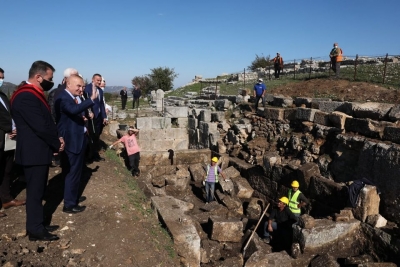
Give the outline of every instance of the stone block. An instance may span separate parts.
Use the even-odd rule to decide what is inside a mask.
[[[265,94],[264,96],[265,102],[266,104],[271,105],[273,104],[274,99],[274,95],[272,94]]]
[[[171,128],[171,118],[161,117],[151,117],[152,129],[164,129]]]
[[[400,105],[396,105],[392,107],[388,114],[388,119],[392,121],[396,121],[400,120]]]
[[[211,151],[208,149],[201,149],[193,150],[189,149],[189,150],[176,151],[174,154],[174,163],[177,165],[189,165],[197,163],[201,163],[205,165],[210,162],[211,155]],[[153,164],[156,165],[157,163]],[[171,165],[171,163],[168,164]]]
[[[316,172],[313,175],[313,171],[316,171],[315,167],[311,167],[311,172],[305,175],[311,175],[307,196],[312,199],[314,199],[318,202],[324,203],[326,205],[330,206],[335,209],[342,209],[346,206],[348,197],[347,196],[347,189],[342,185],[324,177]]]
[[[198,129],[189,129],[188,132],[188,137],[189,149],[195,149],[199,148],[199,133]]]
[[[342,106],[344,103],[345,102],[331,101],[320,101],[318,104],[318,109],[324,112],[330,113],[331,112],[336,111],[338,107]]]
[[[222,111],[229,108],[231,106],[231,102],[227,99],[216,99],[214,103],[216,110]]]
[[[380,198],[379,194],[378,194],[375,186],[367,185],[365,185],[361,190],[358,197],[357,205],[353,210],[353,214],[355,218],[363,222],[365,222],[367,217],[370,215],[375,215],[379,214],[379,210]]]
[[[400,128],[393,126],[388,126],[384,128],[383,135],[382,139],[385,140],[390,141],[395,143],[400,144]]]
[[[263,211],[262,207],[263,203],[263,202],[261,199],[257,198],[251,198],[248,205],[246,209],[246,215],[247,215],[249,219],[256,220],[258,220],[260,217]]]
[[[375,121],[370,119],[351,118],[347,118],[345,122],[345,128],[346,132],[351,132],[358,133],[365,136],[379,139],[381,135],[383,135],[384,128],[386,125],[382,122]]]
[[[296,114],[296,119],[303,121],[308,121],[313,122],[314,120],[315,112],[317,111],[316,109],[298,108],[297,107]]]
[[[163,130],[165,131],[165,135],[164,139],[168,140],[172,139],[187,139],[188,137],[187,129],[183,128],[170,128]],[[160,136],[156,139],[160,139],[162,136]]]
[[[243,215],[243,207],[242,203],[239,198],[235,197],[237,196],[225,194],[217,190],[215,193],[218,200],[224,204],[227,208],[228,210],[236,213],[239,215]],[[230,184],[232,185],[232,189],[233,189],[233,185],[231,181]],[[223,182],[224,183],[223,181],[221,184],[221,186]]]
[[[342,112],[336,111],[334,111],[328,115],[330,121],[333,127],[335,127],[343,130],[344,128],[345,130],[345,123],[347,118],[352,118],[352,117]]]
[[[312,162],[310,162],[305,164],[298,168],[296,172],[297,174],[298,181],[300,185],[300,189],[303,193],[308,192],[309,187],[311,179],[311,177],[320,175],[320,173],[319,168],[317,164]]]
[[[307,108],[311,108],[311,104],[313,99],[312,98],[302,97],[296,97],[294,101],[296,106],[297,107],[301,107],[303,105]]]
[[[137,127],[139,130],[146,129],[152,129],[152,117],[138,117],[136,120]]]
[[[250,257],[246,262],[244,266],[245,267],[258,267],[262,266],[269,267],[273,267],[292,266],[292,261],[293,261],[292,257],[288,255],[286,251],[278,252],[271,253],[267,254],[262,250],[258,250],[250,256]]]
[[[273,104],[272,104],[273,106],[282,107],[291,107],[293,104],[293,99],[291,97],[279,96],[274,96]]]
[[[325,102],[333,101],[331,99],[327,98],[312,98],[311,108],[316,109],[320,109],[319,107],[319,103],[324,101]]]
[[[199,120],[201,122],[211,122],[211,110],[202,110],[200,111]]]
[[[374,214],[376,215],[371,215],[367,216],[366,221],[366,223],[372,225],[370,226],[378,228],[385,227],[387,223],[387,221],[384,217],[379,214]]]
[[[272,167],[276,165],[277,164],[281,164],[281,157],[278,152],[273,152],[267,151],[263,156],[263,167],[265,171],[266,174],[269,174],[272,169]]]
[[[195,163],[197,164],[191,164],[189,167],[189,171],[191,175],[193,181],[197,182],[201,182],[206,179],[206,174],[205,165],[200,163]]]
[[[225,120],[225,112],[221,111],[215,111],[217,112],[212,112],[211,115],[211,122],[221,122]]]
[[[289,109],[284,109],[284,119],[287,120],[295,120],[296,118],[297,109],[295,108],[287,108]]]
[[[140,159],[140,165],[143,166],[157,166],[155,165],[162,166],[171,165],[171,161],[169,157],[169,153],[167,151],[163,152],[159,151],[155,152],[154,150],[148,151],[142,150],[140,153],[141,158]]]
[[[302,228],[307,229],[312,229],[315,225],[315,219],[311,216],[307,214],[304,214],[299,217],[298,225]]]
[[[172,146],[172,150],[177,151],[181,150],[185,150],[189,149],[189,142],[188,138],[184,138],[186,139],[174,139],[173,142]]]
[[[315,123],[326,126],[331,126],[331,124],[329,118],[329,114],[325,112],[320,111],[316,111],[314,117],[314,123]]]
[[[215,216],[211,216],[210,218],[210,222],[212,226],[211,239],[214,240],[221,242],[240,242],[242,238],[243,234],[243,224],[240,220],[232,218],[233,219],[227,219]]]
[[[383,119],[388,117],[389,112],[394,105],[393,104],[379,103],[372,102],[368,102],[366,103],[354,103],[353,106],[353,116],[357,118],[369,118],[373,120],[383,120]]]
[[[153,177],[151,182],[153,186],[158,187],[160,188],[165,186],[165,178],[162,176],[156,176],[158,177]]]
[[[184,118],[188,117],[188,107],[186,106],[172,107],[174,106],[165,106],[164,111],[165,117],[176,118]]]
[[[281,120],[281,122],[284,118],[284,112],[285,110],[281,108],[264,108],[264,112],[263,116],[267,119],[272,120]]]
[[[234,179],[234,182],[237,189],[237,197],[238,197],[242,199],[246,199],[251,198],[254,192],[254,189],[250,186],[249,182],[244,178],[240,177]]]
[[[185,117],[187,118],[177,118],[178,127],[181,128],[183,128],[187,129],[188,127],[188,122],[189,118]]]
[[[331,255],[327,254],[323,254],[325,255],[319,255],[311,260],[310,265],[312,267],[322,267],[320,266],[329,267],[340,267],[340,265],[337,261],[336,258]]]
[[[225,169],[223,169],[223,172],[227,178],[228,179],[233,179],[239,177],[240,177],[240,173],[235,167],[231,166]]]

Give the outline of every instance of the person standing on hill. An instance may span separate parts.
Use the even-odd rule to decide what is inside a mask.
[[[258,79],[258,83],[254,85],[254,91],[255,103],[255,107],[256,113],[258,108],[258,104],[260,100],[261,98],[262,100],[263,106],[265,106],[265,101],[264,94],[265,96],[266,87],[264,83],[263,84],[263,79],[259,78],[261,79]]]
[[[135,108],[135,104],[136,102],[136,107],[139,108],[139,100],[141,96],[141,91],[139,87],[135,86],[134,87],[132,91],[133,97],[133,109]]]
[[[340,66],[343,59],[343,55],[342,57],[343,52],[341,48],[338,47],[338,43],[334,43],[333,45],[333,49],[331,51],[329,57],[330,55],[332,69],[335,73],[335,77],[338,78],[339,78],[340,72]]]
[[[127,89],[128,88],[124,87],[123,88],[120,92],[121,99],[122,105],[122,110],[125,110],[126,105],[128,96],[127,93]]]
[[[279,51],[276,56],[273,60],[274,64],[275,76],[276,79],[279,79],[280,73],[282,69],[283,71],[283,58],[281,57]]]

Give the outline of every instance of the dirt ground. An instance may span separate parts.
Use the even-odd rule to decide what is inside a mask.
[[[87,199],[80,204],[88,206],[84,212],[71,215],[62,212],[63,181],[60,167],[50,168],[48,189],[45,198],[45,214],[52,214],[51,225],[58,225],[59,229],[54,232],[61,239],[53,242],[29,241],[25,233],[25,207],[15,207],[4,211],[8,216],[0,219],[1,230],[0,245],[0,266],[7,266],[146,266],[179,266],[179,260],[173,249],[173,244],[166,231],[161,228],[151,209],[149,201],[145,199],[137,182],[130,174],[116,156],[114,151],[108,151],[102,155],[106,157],[106,161],[88,165],[84,172],[85,186],[83,194]],[[22,183],[18,183],[23,186],[19,188],[18,199],[24,199],[26,191]],[[115,140],[112,136],[103,136],[103,139]]]
[[[48,190],[45,199],[45,210],[47,215],[51,214],[51,224],[60,226],[54,233],[60,236],[60,240],[53,242],[30,242],[25,233],[25,207],[17,207],[6,210],[7,217],[0,218],[0,262],[2,266],[139,266],[143,267],[152,266],[179,266],[179,260],[173,249],[173,244],[166,231],[161,228],[150,206],[149,200],[145,198],[141,190],[140,178],[132,178],[113,151],[108,151],[103,154],[107,161],[88,165],[84,172],[84,188],[83,195],[87,198],[82,204],[88,207],[83,213],[71,215],[62,212],[63,181],[60,167],[50,167]],[[390,89],[371,84],[359,82],[351,82],[343,80],[331,80],[316,79],[303,82],[293,83],[273,89],[272,93],[288,96],[317,97],[327,97],[335,100],[346,101],[400,103],[400,94],[398,90]],[[26,193],[22,182],[17,185],[17,199],[24,199]],[[107,143],[117,140],[109,135],[103,135],[102,139]]]
[[[365,102],[369,101],[372,102],[393,103],[400,104],[400,91],[392,88],[386,88],[378,85],[362,82],[353,82],[346,80],[324,79],[313,79],[307,81],[296,83],[291,83],[275,88],[270,91],[274,94],[281,94],[285,96],[298,97],[327,98],[338,101],[361,102]]]

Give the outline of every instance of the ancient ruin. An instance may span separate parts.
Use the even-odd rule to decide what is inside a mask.
[[[168,98],[158,91],[153,93],[152,105],[130,114],[115,110],[113,117],[133,116],[140,131],[139,140],[141,148],[141,181],[146,184],[146,194],[150,199],[159,219],[168,230],[172,237],[181,262],[185,266],[397,266],[400,262],[400,232],[397,226],[400,222],[400,181],[398,177],[400,170],[400,128],[397,123],[400,118],[400,106],[392,104],[340,102],[324,99],[267,95],[267,106],[253,110],[252,98],[244,95],[230,96],[219,96],[216,100],[198,99],[192,96],[185,98]],[[291,247],[280,247],[262,242],[262,224],[258,227],[247,248],[243,249],[268,203],[273,206],[279,197],[286,195],[292,180],[299,180],[301,190],[311,202],[311,206],[304,210],[299,223],[293,227]],[[212,156],[216,156],[229,181],[220,183],[216,191],[216,201],[205,205],[202,181],[206,175],[205,167]],[[116,123],[110,127],[111,134],[120,135],[124,133]],[[357,191],[351,186],[361,182],[361,186]]]

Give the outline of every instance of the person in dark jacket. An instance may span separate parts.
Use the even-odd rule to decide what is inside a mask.
[[[127,89],[125,86],[120,92],[121,99],[122,105],[122,110],[124,110],[125,109],[128,97],[127,93]]]
[[[50,234],[51,226],[44,226],[44,214],[42,201],[47,183],[49,168],[53,153],[58,153],[64,150],[64,139],[58,136],[56,125],[54,123],[50,112],[50,108],[45,98],[44,91],[50,90],[54,84],[52,81],[55,69],[49,63],[42,61],[36,61],[32,65],[29,71],[29,78],[26,84],[16,90],[11,99],[11,107],[13,118],[18,129],[15,157],[15,162],[23,166],[26,182],[26,193],[27,197],[26,206],[26,230],[31,241],[41,240],[50,241],[58,239],[57,235]]]
[[[139,100],[141,96],[141,91],[139,87],[135,86],[134,87],[133,91],[132,89],[133,99],[133,109],[135,108],[135,104],[136,102],[136,107],[139,108]]]

